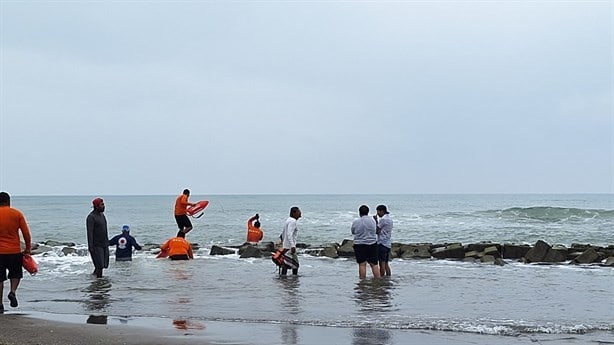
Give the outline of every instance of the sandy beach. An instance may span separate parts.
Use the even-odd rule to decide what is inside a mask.
[[[81,345],[104,344],[141,345],[177,345],[200,344],[214,345],[229,344],[247,344],[338,345],[385,345],[418,344],[467,344],[484,345],[496,343],[500,345],[525,344],[583,344],[587,341],[599,343],[599,334],[589,338],[584,337],[580,338],[568,335],[550,336],[526,336],[512,337],[436,331],[398,330],[388,330],[368,328],[363,329],[335,327],[303,326],[288,324],[251,324],[215,321],[206,323],[184,324],[168,323],[168,327],[160,327],[155,319],[150,323],[151,327],[114,324],[99,325],[95,324],[55,321],[48,318],[67,319],[64,315],[39,314],[36,318],[29,314],[0,314],[0,345]],[[138,321],[147,323],[146,319]]]

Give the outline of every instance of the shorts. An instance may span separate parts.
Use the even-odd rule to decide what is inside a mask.
[[[356,244],[353,246],[357,263],[361,264],[362,263],[367,262],[374,265],[378,264],[377,247],[377,243],[368,245],[364,244]]]
[[[108,268],[109,264],[109,248],[107,247],[93,247],[91,252],[90,253],[91,258],[95,268],[97,269]]]
[[[188,216],[184,214],[185,215],[175,215],[175,219],[178,226],[179,230],[182,230],[186,228],[192,228],[192,224]]]
[[[377,253],[379,263],[380,262],[389,262],[390,253],[391,249],[387,247],[382,244],[378,244]]]
[[[0,254],[0,282],[7,280],[7,269],[8,271],[8,279],[19,279],[23,278],[23,274],[22,263],[23,254],[20,253],[16,254]]]

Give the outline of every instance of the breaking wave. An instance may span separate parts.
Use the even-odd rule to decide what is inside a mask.
[[[533,207],[516,207],[499,210],[490,210],[485,213],[496,216],[500,218],[530,221],[537,221],[553,223],[560,222],[580,222],[598,219],[609,220],[614,219],[614,210],[591,209],[571,208],[544,206],[537,206]]]

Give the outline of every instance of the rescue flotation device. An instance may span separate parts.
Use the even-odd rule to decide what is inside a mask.
[[[34,259],[30,254],[23,254],[22,261],[22,267],[32,275],[35,275],[38,271],[38,265]]]
[[[210,201],[204,200],[202,200],[197,202],[194,206],[187,206],[186,211],[188,216],[193,216],[198,213],[202,211],[208,206],[209,202]],[[202,214],[198,216],[199,218]]]

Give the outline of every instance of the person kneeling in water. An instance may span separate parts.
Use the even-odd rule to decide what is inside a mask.
[[[184,260],[193,259],[193,253],[191,245],[185,238],[185,234],[182,230],[177,233],[177,236],[166,241],[161,247],[162,251],[168,250],[168,255],[171,260]]]

